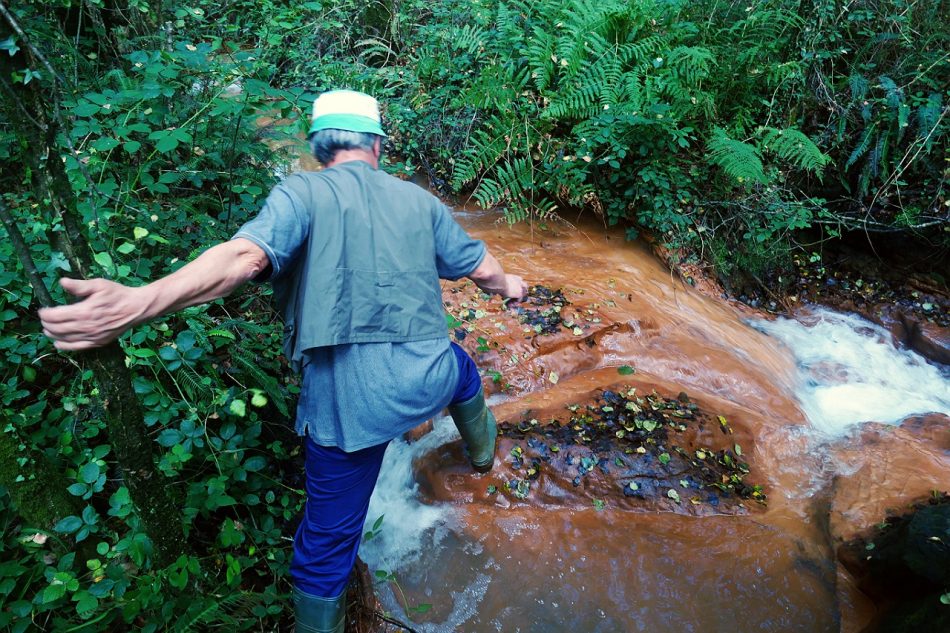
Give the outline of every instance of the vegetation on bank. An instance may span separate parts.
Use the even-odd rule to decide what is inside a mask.
[[[789,263],[800,229],[820,227],[826,237],[850,229],[914,233],[947,247],[948,28],[940,4],[886,0],[790,2],[474,0],[467,3],[323,1],[27,0],[0,3],[0,280],[0,343],[5,361],[0,379],[0,507],[0,628],[14,630],[180,630],[217,624],[241,630],[271,627],[284,608],[291,522],[302,504],[295,441],[288,430],[296,385],[278,354],[281,330],[262,287],[140,327],[101,353],[57,355],[37,327],[36,308],[64,298],[55,281],[59,275],[105,276],[131,285],[168,273],[214,242],[226,238],[252,214],[288,162],[287,142],[305,129],[309,100],[325,88],[347,86],[375,93],[383,102],[390,136],[388,168],[404,174],[422,171],[435,186],[504,208],[511,221],[548,220],[555,210],[594,213],[635,233],[640,229],[713,265],[722,275],[753,274]]]

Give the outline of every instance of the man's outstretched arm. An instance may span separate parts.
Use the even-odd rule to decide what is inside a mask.
[[[117,338],[130,327],[159,316],[225,296],[246,282],[258,276],[270,263],[263,249],[247,239],[237,238],[212,247],[174,273],[142,287],[131,287],[103,279],[79,280],[64,278],[60,281],[62,288],[81,299],[77,303],[41,309],[39,313],[45,335],[54,341],[55,347],[61,350],[81,350],[102,346]]]
[[[527,285],[520,276],[505,273],[500,263],[491,253],[486,253],[482,261],[476,269],[468,276],[479,288],[488,293],[498,294],[506,298],[521,299],[526,295],[528,290]]]

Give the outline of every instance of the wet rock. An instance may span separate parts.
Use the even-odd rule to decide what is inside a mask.
[[[950,582],[950,495],[937,499],[931,499],[911,513],[890,519],[839,547],[839,559],[856,579],[861,590],[873,598],[879,606],[879,614],[866,629],[867,633],[905,631],[947,631],[950,624],[950,610],[939,601],[944,589]]]
[[[831,458],[837,465],[839,474],[834,478],[830,514],[830,528],[834,539],[839,543],[850,540],[867,527],[878,523],[891,514],[903,514],[912,503],[929,498],[934,490],[945,491],[950,487],[950,453],[940,445],[935,445],[931,439],[943,426],[944,432],[950,425],[950,418],[937,414],[925,418],[913,417],[906,426],[898,427],[875,423],[867,423],[832,449]]]
[[[940,363],[950,365],[950,330],[942,328],[931,322],[919,319],[905,313],[901,313],[900,318],[904,332],[903,341],[906,346],[916,351],[925,357]]]
[[[877,591],[865,581],[866,571],[863,565],[870,553],[866,548],[869,529],[907,513],[914,505],[934,499],[934,490],[939,496],[950,490],[950,454],[948,450],[950,418],[940,414],[909,417],[900,427],[868,422],[832,448],[829,459],[835,463],[838,474],[832,482],[829,521],[830,532],[839,558],[839,601],[842,606],[842,631],[889,631],[893,622],[882,620],[879,612],[875,620],[875,604],[879,602]],[[940,629],[924,629],[907,630],[935,631]]]

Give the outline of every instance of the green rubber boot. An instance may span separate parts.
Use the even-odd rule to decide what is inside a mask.
[[[295,588],[293,592],[293,599],[296,620],[295,633],[343,633],[345,626],[346,604],[346,590],[338,598],[330,599],[309,595]]]
[[[448,406],[449,412],[458,429],[468,451],[471,464],[476,472],[483,473],[489,472],[493,468],[497,431],[495,417],[486,405],[482,389],[480,387],[478,393],[466,401]]]

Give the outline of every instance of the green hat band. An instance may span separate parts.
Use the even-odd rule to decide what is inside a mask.
[[[379,122],[369,117],[360,115],[341,113],[329,114],[319,116],[313,120],[309,133],[311,134],[315,132],[327,129],[337,129],[362,133],[370,133],[385,137],[386,135],[383,131]]]

